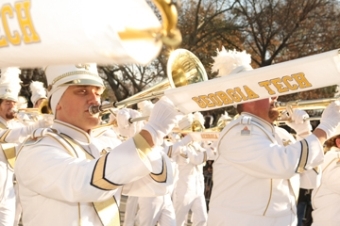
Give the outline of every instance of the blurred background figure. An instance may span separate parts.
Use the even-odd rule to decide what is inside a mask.
[[[312,195],[312,202],[313,210],[312,212],[313,226],[333,226],[340,225],[340,205],[339,207],[340,199],[340,184],[339,180],[340,174],[340,129],[339,127],[335,133],[336,135],[332,137],[325,142],[324,148],[326,153],[325,156],[325,160],[322,166],[322,175],[321,182],[319,187],[313,190]]]

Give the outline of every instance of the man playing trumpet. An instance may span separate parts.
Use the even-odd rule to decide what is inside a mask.
[[[297,225],[296,204],[298,192],[300,187],[311,189],[317,186],[320,176],[317,168],[323,161],[323,144],[325,140],[333,135],[340,122],[340,105],[339,101],[334,102],[325,109],[322,115],[319,126],[311,133],[311,127],[306,113],[298,109],[293,112],[292,121],[288,125],[294,129],[301,139],[298,143],[288,132],[281,128],[272,125],[280,113],[273,108],[277,97],[274,97],[237,105],[237,109],[240,116],[228,124],[221,133],[217,146],[218,157],[214,164],[213,178],[214,182],[209,208],[208,225],[214,226],[227,225]]]
[[[47,67],[46,74],[49,86],[48,98],[55,117],[52,129],[38,129],[22,147],[18,155],[15,170],[19,187],[21,201],[23,208],[23,222],[24,226],[57,225],[120,225],[119,212],[118,207],[121,193],[136,195],[160,195],[165,193],[173,179],[162,156],[157,147],[163,142],[163,137],[171,131],[177,120],[178,113],[171,102],[164,98],[157,102],[154,107],[147,123],[140,132],[116,147],[107,148],[108,144],[93,136],[92,131],[99,124],[100,118],[99,113],[92,115],[89,111],[90,106],[98,106],[104,89],[104,84],[98,73],[96,64],[79,64],[75,65],[60,65]],[[151,174],[156,176],[155,180],[161,183],[152,183]]]

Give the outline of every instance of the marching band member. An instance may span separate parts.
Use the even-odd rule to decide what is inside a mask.
[[[116,115],[118,133],[123,137],[128,138],[132,137],[137,133],[140,131],[144,124],[144,121],[139,121],[132,123],[128,121],[133,118],[141,117],[142,114],[138,111],[131,109],[125,108],[120,110],[119,110]],[[126,226],[134,226],[137,219],[136,214],[137,214],[138,206],[138,197],[136,196],[127,196],[127,200],[125,206],[124,221],[123,225]]]
[[[204,182],[203,167],[206,161],[215,159],[215,149],[210,147],[204,148],[201,142],[193,141],[190,134],[185,136],[181,142],[181,145],[174,145],[173,150],[177,154],[175,159],[178,167],[178,176],[173,194],[173,199],[176,216],[176,226],[185,226],[186,217],[191,209],[193,225],[206,225],[207,221],[207,211],[204,190],[205,185]],[[202,114],[196,111],[193,118],[194,119],[193,123],[197,122],[202,128],[204,124],[204,119]]]
[[[16,112],[19,92],[21,88],[19,75],[21,71],[17,68],[1,68],[0,89],[0,165],[0,225],[17,225],[19,221],[21,212],[19,204],[15,193],[13,169],[15,164],[16,153],[16,149],[19,144],[30,135],[31,132],[40,127],[47,127],[51,125],[44,118],[34,123],[25,124],[16,119]]]
[[[137,197],[138,205],[139,208],[136,221],[138,225],[156,225],[156,224],[164,226],[176,226],[175,215],[173,204],[171,198],[173,183],[169,186],[169,189],[167,193],[163,195],[152,197],[140,197],[142,196]],[[154,105],[151,101],[143,101],[138,104],[139,111],[141,112],[141,116],[144,117],[148,116],[153,109]],[[171,165],[171,171],[172,175],[174,174],[172,161],[171,160],[166,153],[169,149],[164,138],[162,146],[162,154],[164,154],[169,161],[169,165]],[[132,197],[131,195],[129,199]]]
[[[33,105],[33,108],[39,108],[40,104],[45,100],[47,100],[46,91],[42,82],[38,81],[32,81],[30,85],[31,95],[31,101]]]
[[[24,143],[17,157],[17,163],[15,168],[23,211],[23,224],[27,226],[48,225],[119,225],[120,223],[118,207],[122,190],[127,194],[159,195],[167,192],[168,185],[172,180],[171,175],[167,171],[166,161],[160,152],[158,146],[163,142],[163,137],[171,131],[179,115],[170,101],[163,97],[155,105],[148,122],[138,134],[112,149],[105,149],[103,142],[91,135],[91,130],[99,124],[99,114],[90,115],[88,108],[99,104],[104,85],[98,74],[96,64],[79,64],[71,65],[50,66],[46,68],[46,74],[49,86],[48,96],[55,119],[51,129],[41,129],[34,132],[32,138]],[[155,183],[151,177],[157,181],[162,183]]]
[[[325,160],[322,166],[322,177],[321,181],[320,186],[312,191],[312,195],[311,199],[313,208],[312,215],[313,222],[312,226],[325,226],[323,225],[331,226],[340,225],[340,218],[339,214],[340,210],[339,206],[340,198],[340,186],[338,180],[339,180],[340,170],[339,166],[340,162],[340,128],[335,132],[336,135],[327,140],[324,145],[326,153],[325,156]]]
[[[296,206],[296,201],[298,193],[300,187],[313,188],[310,186],[317,186],[318,180],[317,171],[313,169],[323,163],[323,151],[322,146],[325,140],[333,135],[340,122],[340,105],[338,101],[331,104],[324,110],[318,127],[310,134],[310,128],[304,120],[309,114],[294,111],[296,121],[290,123],[290,126],[305,138],[296,143],[291,134],[281,128],[272,125],[280,113],[274,109],[275,97],[245,103],[237,105],[237,109],[240,116],[228,124],[221,133],[217,146],[218,156],[214,163],[213,177],[214,183],[209,207],[208,224],[213,226],[224,225],[297,225]],[[236,73],[247,69],[251,65],[241,65],[232,70]]]
[[[172,183],[167,193],[161,196],[151,197],[138,197],[138,203],[139,211],[138,209],[137,219],[138,225],[151,225],[172,226],[176,226],[176,222],[175,217],[176,219],[172,198],[173,186],[174,184]],[[168,144],[163,144],[163,151],[168,151]],[[172,173],[174,176],[174,167],[172,169]],[[173,167],[173,162],[170,160],[172,166]]]

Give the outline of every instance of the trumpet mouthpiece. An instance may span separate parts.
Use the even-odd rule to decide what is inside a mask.
[[[90,114],[93,115],[98,113],[101,112],[101,108],[100,110],[101,105],[96,105],[98,106],[90,106],[89,109],[88,108]]]

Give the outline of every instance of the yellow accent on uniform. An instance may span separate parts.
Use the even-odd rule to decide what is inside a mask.
[[[297,173],[301,173],[305,170],[305,166],[307,162],[308,154],[308,145],[306,141],[307,140],[301,140],[300,142],[302,147],[301,148],[300,162],[299,163],[296,171]]]
[[[12,169],[14,168],[16,157],[16,147],[15,149],[16,144],[12,143],[0,143],[2,149],[6,158],[8,163]]]
[[[167,169],[166,164],[163,158],[162,159],[162,170],[160,174],[158,174],[150,173],[151,178],[157,182],[162,183],[166,182],[167,178]]]

